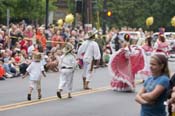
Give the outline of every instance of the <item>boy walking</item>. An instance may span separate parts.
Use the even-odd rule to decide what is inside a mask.
[[[75,56],[72,52],[73,48],[73,45],[71,43],[67,43],[64,49],[63,50],[64,54],[61,56],[59,64],[60,70],[59,68],[60,72],[59,83],[58,87],[57,96],[58,98],[62,98],[61,93],[62,92],[64,87],[67,87],[68,93],[68,98],[72,98],[71,93],[72,89],[73,79],[74,71],[77,65]]]
[[[34,59],[30,65],[28,67],[26,71],[27,71],[23,77],[21,78],[25,78],[29,73],[29,91],[27,97],[28,100],[31,100],[31,95],[34,88],[36,88],[38,92],[38,99],[41,99],[42,95],[41,94],[41,79],[42,75],[41,75],[42,73],[45,78],[46,76],[44,72],[44,67],[41,62],[41,54],[39,53],[34,53],[33,58]]]

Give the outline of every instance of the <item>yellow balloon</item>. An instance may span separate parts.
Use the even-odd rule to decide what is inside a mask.
[[[65,22],[68,23],[73,23],[74,19],[74,16],[72,14],[68,14],[65,18]]]
[[[58,23],[59,26],[63,25],[63,19],[59,19],[57,23]]]
[[[147,26],[151,26],[153,24],[154,20],[155,19],[151,16],[152,17],[148,17],[146,20],[146,24]]]
[[[171,20],[171,25],[175,27],[175,15]]]

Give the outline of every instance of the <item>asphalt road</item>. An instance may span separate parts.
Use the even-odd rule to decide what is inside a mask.
[[[47,77],[42,79],[42,94],[43,98],[41,100],[37,100],[37,94],[35,89],[32,95],[32,101],[28,101],[26,100],[28,89],[28,80],[26,77],[25,79],[19,78],[8,79],[5,81],[0,81],[0,116],[33,116],[37,115],[46,116],[100,116],[139,116],[140,105],[136,103],[134,99],[137,92],[141,87],[143,85],[141,84],[136,85],[136,89],[134,93],[117,92],[112,90],[109,85],[110,85],[111,76],[107,68],[100,68],[95,70],[94,78],[90,84],[93,90],[83,90],[82,87],[82,77],[81,79],[82,70],[76,70],[74,77],[73,91],[72,96],[74,97],[68,100],[67,95],[64,91],[63,94],[63,99],[59,100],[56,96],[56,94],[58,83],[59,73],[47,73]],[[175,71],[174,66],[175,62],[169,62],[170,71],[173,72]],[[141,77],[137,77],[138,80]]]
[[[29,116],[39,115],[46,116],[58,116],[56,115],[63,116],[108,116],[131,116],[129,115],[135,116],[139,115],[139,106],[134,100],[135,96],[135,92],[131,93],[125,93],[113,91],[109,86],[110,81],[112,77],[111,76],[106,68],[100,68],[95,70],[95,74],[93,79],[90,85],[92,88],[92,90],[82,90],[82,80],[81,76],[82,70],[77,70],[74,77],[73,98],[71,99],[67,99],[67,94],[63,93],[63,99],[59,100],[56,96],[56,93],[58,82],[59,73],[48,73],[46,78],[42,78],[42,93],[43,97],[41,100],[37,100],[37,94],[35,90],[32,96],[32,101],[26,101],[26,97],[28,89],[28,79],[15,78],[0,82],[1,87],[0,88],[0,116],[23,116],[21,115]],[[136,90],[137,91],[140,85],[136,85],[138,86]]]
[[[100,68],[95,70],[95,74],[93,79],[90,85],[92,88],[92,90],[82,90],[82,80],[81,76],[82,70],[77,70],[74,75],[73,94],[73,98],[67,100],[67,94],[63,93],[63,99],[59,100],[56,96],[56,94],[58,83],[59,73],[47,73],[47,77],[42,79],[42,94],[43,98],[41,100],[37,100],[37,95],[36,91],[33,92],[32,97],[32,101],[28,101],[26,100],[28,89],[28,80],[26,77],[25,79],[19,78],[8,79],[5,81],[0,81],[0,116],[33,116],[37,115],[46,116],[100,116],[139,116],[140,105],[136,103],[134,99],[137,91],[141,88],[142,84],[137,85],[135,92],[131,93],[126,93],[113,91],[110,87],[109,84],[112,77],[109,73],[108,68]],[[174,62],[169,63],[170,68],[174,73]],[[139,79],[139,77],[136,78]]]

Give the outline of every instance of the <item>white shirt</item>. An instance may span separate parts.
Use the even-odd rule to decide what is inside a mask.
[[[76,59],[74,55],[70,53],[66,54],[68,55],[62,55],[60,58],[59,66],[60,68],[63,67],[73,67],[71,68],[75,69],[77,64]]]
[[[33,50],[35,50],[35,49],[34,45],[30,45],[32,46],[29,46],[27,50],[30,57],[32,54]]]
[[[42,71],[44,71],[44,67],[41,62],[34,62],[34,61],[28,66],[27,71],[27,73],[28,71],[30,76],[29,79],[32,80],[36,80],[34,81],[40,80],[42,75]]]
[[[93,59],[94,57],[95,60],[99,60],[101,57],[100,50],[98,45],[97,42],[96,42],[92,40],[87,40],[83,42],[78,51],[78,57],[80,58],[82,53],[84,53],[83,60],[87,60],[86,61],[88,60],[90,63]]]

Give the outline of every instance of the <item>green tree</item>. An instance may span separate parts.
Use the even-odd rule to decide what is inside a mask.
[[[69,13],[74,13],[71,11],[75,11],[75,0],[67,0],[68,10]]]
[[[171,18],[175,15],[175,10],[173,10],[175,6],[175,1],[173,0],[131,0],[107,0],[107,6],[112,12],[112,16],[111,18],[107,20],[107,25],[110,26],[115,26],[120,27],[124,26],[137,27],[141,27],[147,29],[145,22],[146,18],[150,16],[153,16],[154,18],[154,23],[151,27],[152,29],[157,30],[157,28],[162,27],[160,26],[169,27],[171,26],[170,23]],[[99,0],[98,3],[99,9],[102,13],[103,11],[103,0]],[[101,20],[103,20],[101,15]],[[95,16],[94,17],[95,19]]]
[[[0,21],[4,23],[6,19],[6,9],[10,9],[10,18],[13,20],[18,20],[16,21],[20,20],[25,19],[32,21],[37,21],[42,22],[44,21],[45,13],[45,6],[46,6],[45,4],[46,0],[1,0],[0,3],[0,9],[1,19]],[[54,10],[57,8],[52,4],[57,0],[51,0],[53,1],[49,1],[49,10]]]

